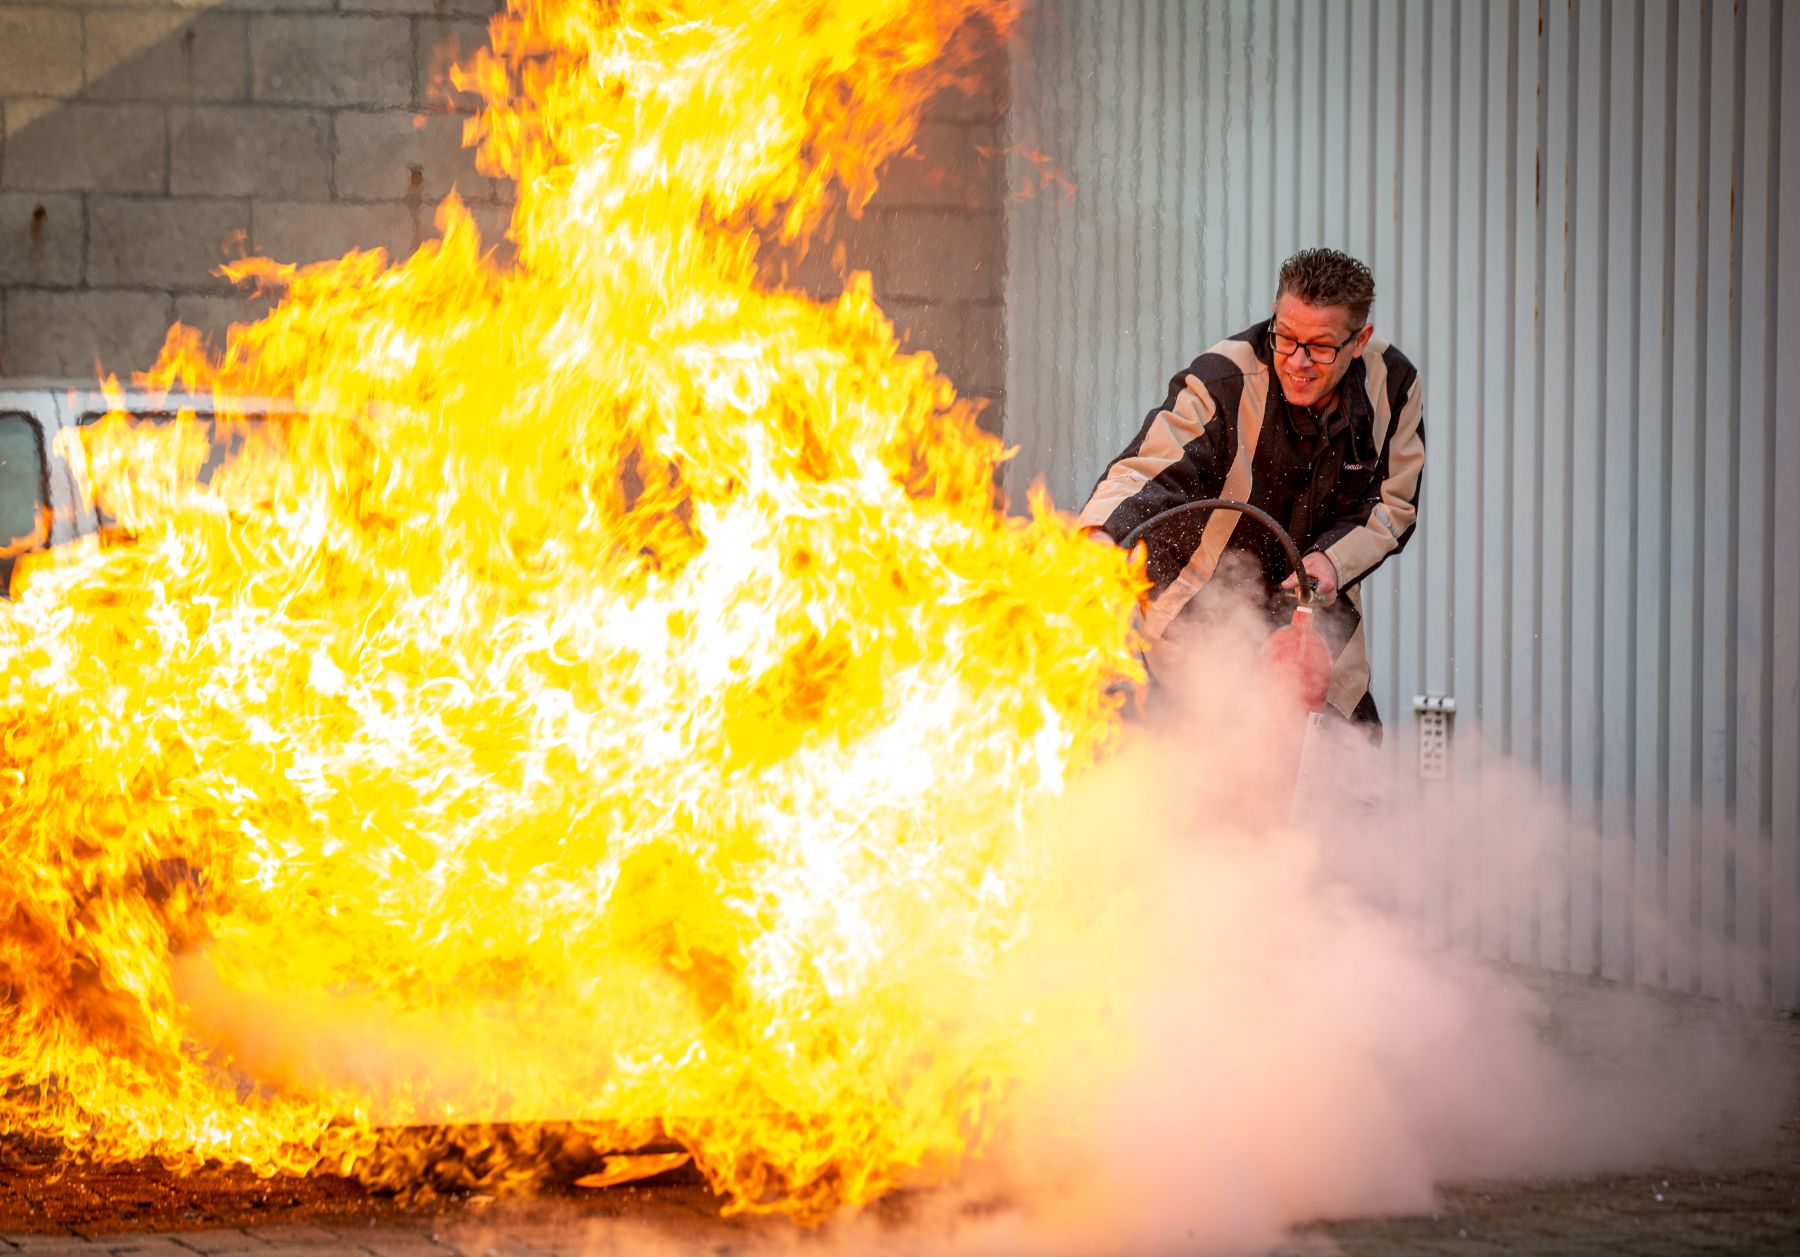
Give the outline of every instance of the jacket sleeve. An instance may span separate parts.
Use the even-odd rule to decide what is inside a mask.
[[[1313,549],[1325,553],[1336,569],[1340,588],[1347,588],[1368,575],[1389,556],[1401,550],[1414,531],[1424,458],[1420,379],[1415,372],[1382,449],[1372,481],[1373,492],[1346,503],[1331,525],[1317,537]]]
[[[1100,528],[1118,543],[1141,523],[1176,505],[1218,495],[1235,451],[1235,430],[1203,382],[1191,369],[1173,377],[1164,406],[1150,412],[1133,441],[1107,468],[1078,517],[1079,525]]]

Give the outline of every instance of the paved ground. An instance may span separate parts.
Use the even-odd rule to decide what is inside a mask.
[[[1462,1186],[1447,1191],[1440,1211],[1431,1215],[1336,1222],[1304,1230],[1278,1257],[1471,1257],[1498,1253],[1643,1255],[1730,1254],[1789,1257],[1800,1252],[1800,1164],[1790,1163],[1714,1174],[1631,1175],[1584,1181],[1540,1181]],[[768,1227],[719,1221],[703,1189],[692,1183],[611,1192],[604,1208],[561,1202],[547,1209],[468,1205],[442,1215],[413,1219],[338,1219],[328,1224],[81,1235],[13,1235],[0,1237],[0,1250],[52,1257],[278,1257],[311,1257],[340,1252],[382,1257],[515,1254],[525,1257],[651,1252],[729,1257],[754,1232],[766,1239]]]
[[[295,1184],[224,1174],[197,1184],[128,1168],[59,1174],[47,1157],[37,1161],[17,1152],[0,1158],[0,1256],[14,1252],[64,1257],[268,1257],[346,1252],[378,1257],[421,1257],[432,1254],[610,1257],[617,1254],[765,1257],[796,1232],[781,1222],[719,1219],[717,1202],[691,1170],[620,1188],[524,1201],[475,1198],[444,1201],[429,1208],[404,1208],[339,1180]],[[1768,1257],[1800,1257],[1800,1106],[1793,1108],[1773,1145],[1716,1159],[1711,1170],[1678,1169],[1581,1179],[1533,1179],[1450,1185],[1434,1214],[1342,1220],[1305,1227],[1272,1257],[1473,1257],[1504,1252],[1566,1255],[1621,1254],[1649,1257],[1724,1253]],[[1800,1067],[1800,1020],[1765,1019],[1762,1029]],[[798,1244],[795,1250],[818,1257],[859,1257],[850,1246]]]

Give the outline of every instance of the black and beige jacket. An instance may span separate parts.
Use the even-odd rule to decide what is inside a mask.
[[[1342,597],[1318,619],[1335,658],[1328,703],[1347,718],[1374,722],[1358,584],[1386,558],[1402,548],[1413,532],[1424,457],[1419,375],[1411,361],[1384,340],[1373,335],[1340,384],[1338,407],[1322,418],[1286,402],[1272,364],[1267,320],[1214,346],[1172,379],[1167,400],[1149,414],[1131,444],[1108,466],[1079,518],[1120,542],[1142,522],[1185,502],[1211,497],[1240,499],[1265,510],[1286,528],[1302,552],[1321,550],[1336,567]],[[1145,534],[1152,591],[1143,626],[1153,643],[1161,640],[1175,623],[1195,616],[1206,600],[1195,600],[1229,552],[1240,552],[1260,571],[1269,597],[1289,572],[1279,544],[1254,521],[1223,510],[1185,517]]]

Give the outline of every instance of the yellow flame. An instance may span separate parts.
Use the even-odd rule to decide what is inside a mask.
[[[908,143],[920,100],[960,67],[938,59],[979,0],[514,2],[457,82],[485,101],[470,130],[485,170],[517,180],[516,262],[499,263],[454,195],[439,210],[441,237],[398,264],[376,251],[302,269],[254,258],[233,271],[284,298],[211,360],[186,329],[175,329],[151,381],[290,403],[294,417],[245,424],[230,460],[201,474],[220,437],[191,416],[156,426],[115,415],[69,449],[126,545],[90,541],[37,558],[0,614],[0,992],[0,1124],[103,1159],[155,1154],[181,1168],[219,1157],[275,1173],[331,1168],[396,1186],[444,1176],[448,1128],[462,1151],[452,1182],[529,1179],[574,1138],[604,1151],[673,1137],[737,1208],[807,1217],[950,1172],[992,1131],[1007,1088],[1051,1029],[1087,1012],[993,989],[994,975],[1039,921],[1053,862],[1028,822],[1106,743],[1117,721],[1107,682],[1133,672],[1129,620],[1136,580],[1117,552],[1084,541],[1040,500],[1024,520],[996,508],[993,479],[1004,452],[926,356],[903,354],[864,277],[828,306],[758,283],[759,241],[810,231],[839,194],[860,206],[883,159]]]

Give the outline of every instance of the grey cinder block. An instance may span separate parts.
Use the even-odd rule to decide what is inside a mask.
[[[161,192],[164,182],[166,151],[164,111],[159,106],[135,104],[106,104],[75,102],[32,102],[29,109],[20,102],[8,102],[5,115],[5,164],[0,184],[10,189],[122,192]]]
[[[486,17],[505,8],[504,0],[338,0],[342,11],[388,14],[445,15],[456,17]]]
[[[250,18],[249,35],[253,95],[257,100],[332,106],[405,106],[413,99],[413,49],[410,20],[401,18],[282,14]]]
[[[325,112],[251,105],[173,107],[170,118],[170,191],[176,195],[264,195],[287,198],[324,198],[330,187],[330,122]]]
[[[174,317],[178,322],[196,329],[216,348],[223,348],[227,330],[233,325],[254,323],[260,320],[274,304],[274,298],[231,295],[188,294],[177,296],[174,301]]]
[[[484,253],[491,253],[498,265],[511,265],[516,259],[516,247],[508,237],[513,206],[507,205],[468,205],[467,208],[479,231]],[[434,240],[440,235],[433,219],[421,223],[423,237]]]
[[[82,266],[83,206],[79,195],[59,193],[0,193],[0,284],[73,287],[80,283]]]
[[[1005,391],[1005,306],[1001,301],[988,304],[972,303],[964,308],[964,374],[955,378],[959,388],[969,392],[987,395],[998,395]]]
[[[959,214],[946,211],[904,209],[870,210],[863,224],[875,246],[877,299],[993,301],[1003,300],[1005,264],[1004,223],[999,214]]]
[[[228,283],[214,273],[228,259],[242,255],[249,224],[248,204],[240,200],[171,200],[138,198],[90,197],[87,280],[92,285],[153,287],[179,291],[223,290]]]
[[[4,356],[6,373],[17,376],[38,375],[93,379],[97,358],[105,370],[124,374],[150,366],[160,348],[170,322],[170,299],[166,294],[96,290],[57,292],[21,288],[11,290],[7,298]]]
[[[81,13],[67,5],[17,8],[0,7],[0,93],[9,96],[74,96],[83,85]]]
[[[884,306],[894,323],[897,337],[906,352],[930,352],[937,361],[939,371],[960,384],[964,374],[963,339],[963,306],[953,302],[910,302],[892,301]]]
[[[452,65],[467,59],[488,41],[487,22],[481,21],[439,19],[420,19],[417,23],[417,48],[416,77],[419,87],[419,104],[440,107],[448,105],[466,113],[478,106],[478,99],[472,94],[457,94],[449,82],[449,71]]]
[[[372,112],[342,112],[336,119],[335,189],[338,197],[348,200],[413,200],[435,206],[455,185],[466,201],[492,200],[495,182],[475,172],[472,152],[460,146],[464,119],[461,115],[397,110]]]
[[[414,216],[406,204],[290,203],[257,200],[253,205],[252,250],[281,262],[307,263],[340,257],[351,251],[384,248],[392,261],[409,256],[415,240]]]
[[[985,22],[975,21],[965,25],[954,35],[951,51],[956,57],[969,57],[968,66],[959,72],[955,84],[942,89],[924,103],[923,117],[942,121],[995,121],[1005,116],[1009,99],[1009,69],[1005,44]]]
[[[109,8],[86,13],[86,95],[91,98],[189,102],[245,99],[249,89],[245,17],[240,14],[198,13],[183,9],[118,10]]]
[[[921,123],[909,151],[893,158],[884,170],[872,206],[960,209],[967,211],[1001,211],[1004,207],[1004,146],[997,124],[990,122],[944,122],[927,120]]]

